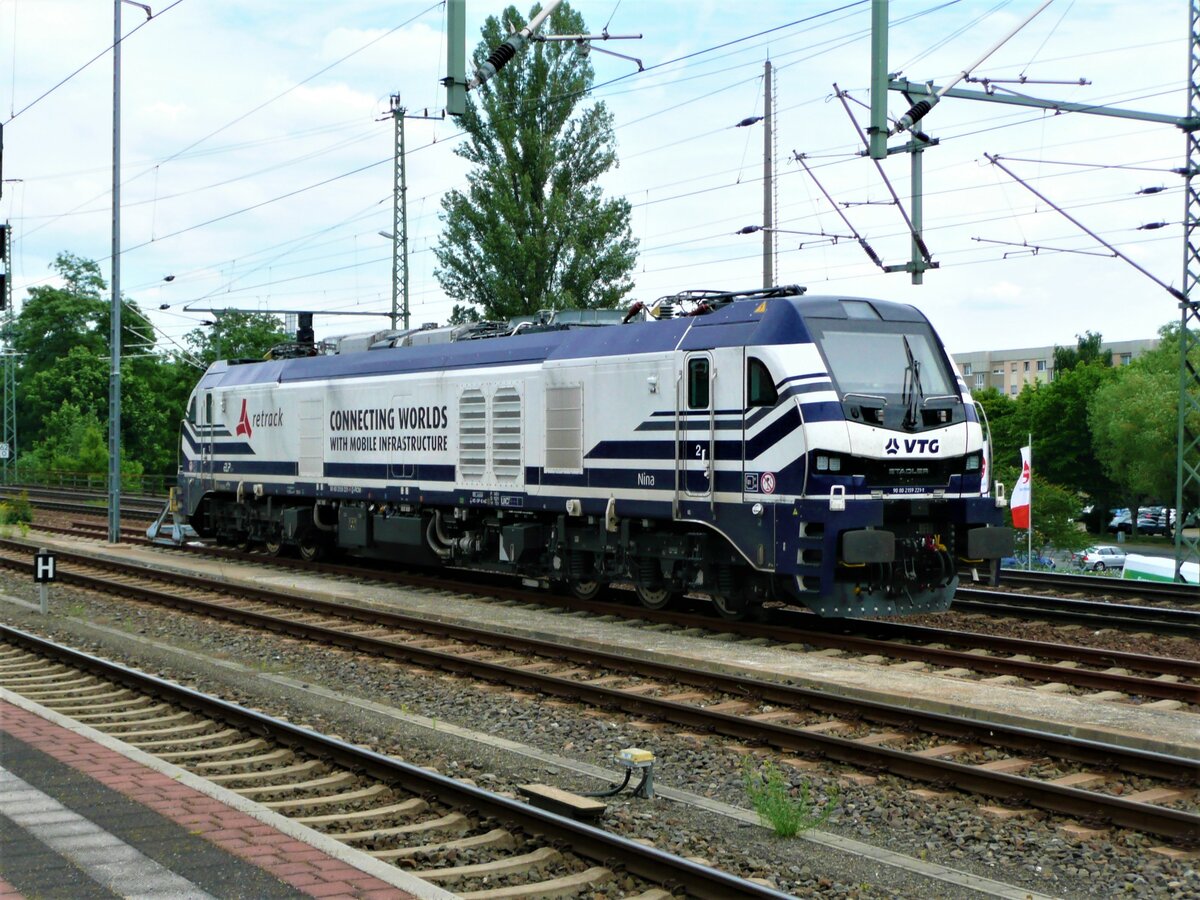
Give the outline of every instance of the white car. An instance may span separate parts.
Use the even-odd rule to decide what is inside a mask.
[[[1107,569],[1120,569],[1124,567],[1126,556],[1125,550],[1115,546],[1102,545],[1089,548],[1082,552],[1073,555],[1073,562],[1081,568],[1096,571],[1103,571]]]

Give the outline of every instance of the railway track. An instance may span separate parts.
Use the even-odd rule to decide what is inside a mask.
[[[643,883],[625,895],[647,898],[666,896],[660,889],[680,887],[690,896],[713,898],[783,898],[782,893],[604,831],[400,761],[5,626],[0,626],[0,686],[223,786],[266,807],[468,898],[485,896],[500,883],[512,888],[512,896],[587,896],[612,885],[619,878],[614,868],[635,875]]]
[[[789,685],[498,633],[493,628],[456,625],[189,576],[186,588],[162,589],[165,573],[139,571],[85,575],[62,553],[60,577],[86,587],[302,639],[633,715],[798,753],[999,798],[1089,820],[1101,820],[1183,841],[1200,840],[1200,820],[1193,797],[1200,780],[1200,761],[963,717],[917,711],[905,706],[859,700]]]
[[[1139,600],[1162,602],[1185,607],[1200,607],[1200,588],[1194,585],[1152,582],[1105,576],[1048,572],[1026,572],[1010,569],[1002,569],[1001,574],[1001,584],[1038,591],[1051,591],[1079,595],[1125,597],[1133,597]]]
[[[0,499],[7,499],[25,495],[32,502],[42,499],[51,500],[94,500],[102,506],[107,504],[108,496],[106,490],[92,490],[84,488],[55,488],[31,485],[0,485]],[[166,499],[165,495],[122,493],[122,508],[126,503],[148,507],[157,504],[160,510]]]
[[[337,576],[477,594],[575,610],[597,615],[614,615],[678,627],[733,634],[817,650],[838,651],[881,663],[922,663],[961,673],[1014,677],[1036,683],[1067,685],[1078,690],[1114,692],[1129,697],[1200,704],[1200,662],[1167,657],[929,627],[897,621],[829,620],[790,610],[774,610],[770,622],[729,622],[685,612],[647,610],[637,605],[630,592],[612,591],[614,595],[629,594],[631,603],[578,600],[514,586],[481,585],[478,581],[463,581],[326,563],[314,564],[295,559],[257,556],[249,560]],[[73,556],[60,554],[60,561],[113,570],[128,564],[104,561],[82,554]],[[204,547],[197,552],[246,562],[247,558],[241,551]],[[1185,625],[1174,623],[1171,632],[1200,637],[1200,623]],[[161,572],[157,577],[186,587],[192,576]],[[1148,620],[1136,623],[1140,628],[1149,627]]]
[[[78,515],[107,516],[107,496],[85,491],[0,487],[0,500],[14,499],[24,495],[34,508],[50,511],[72,513]],[[146,521],[153,520],[162,510],[165,500],[161,498],[143,497],[122,497],[121,511],[124,518]]]
[[[1020,614],[1045,620],[1102,628],[1117,628],[1196,638],[1200,638],[1200,610],[1162,606],[1143,606],[1130,603],[1100,601],[960,587],[952,603],[951,611],[1006,616]]]
[[[1128,603],[1088,600],[966,587],[959,587],[951,607],[953,611],[993,616],[1008,616],[1019,613],[1045,620],[1097,628],[1111,628],[1200,639],[1200,610],[1165,606],[1140,606]],[[1097,579],[1091,576],[1057,576],[1068,580],[1058,582],[1074,592],[1088,589],[1086,582],[1099,580],[1118,586],[1122,595],[1149,599],[1178,598],[1196,590],[1187,585],[1157,585],[1144,582],[1125,582],[1113,579]],[[56,534],[101,537],[107,534],[107,524],[76,521],[69,526],[38,524],[40,529]],[[40,507],[57,511],[97,515],[99,511],[92,506],[54,501]],[[245,558],[248,551],[209,546],[182,548],[195,552],[203,552],[228,558]],[[144,530],[136,525],[121,528],[123,539],[136,543],[147,543]],[[326,571],[337,569],[343,574],[361,574],[375,570],[358,570],[321,563],[303,563]],[[279,565],[301,565],[300,561],[257,554],[250,558]],[[942,637],[960,645],[968,643],[962,639],[966,633],[947,632]],[[131,518],[153,518],[158,512],[132,510]],[[1000,668],[992,670],[999,674],[1020,674]],[[1016,573],[1039,578],[1045,573]],[[1058,661],[1069,661],[1071,656],[1060,656]],[[1112,661],[1109,666],[1120,666],[1122,661]],[[1022,653],[1026,650],[1012,649],[1012,653]],[[1012,582],[1006,569],[1005,581]]]

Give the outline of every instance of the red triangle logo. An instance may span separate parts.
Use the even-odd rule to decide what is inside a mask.
[[[239,420],[235,430],[235,435],[240,436],[244,435],[248,439],[252,437],[252,431],[247,410],[247,400],[243,399]]]

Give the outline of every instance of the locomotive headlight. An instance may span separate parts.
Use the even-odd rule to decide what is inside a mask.
[[[829,470],[833,472],[838,472],[841,468],[841,459],[837,457],[831,457],[829,461]]]
[[[828,471],[830,462],[829,457],[821,455],[816,456],[816,467],[818,471]]]
[[[965,459],[965,471],[970,472],[975,472],[981,470],[982,456],[981,452],[974,452],[967,455]]]

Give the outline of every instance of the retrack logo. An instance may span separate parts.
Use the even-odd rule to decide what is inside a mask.
[[[247,400],[243,398],[239,420],[235,430],[235,436],[244,436],[248,439],[252,437],[252,431],[247,408]]]

